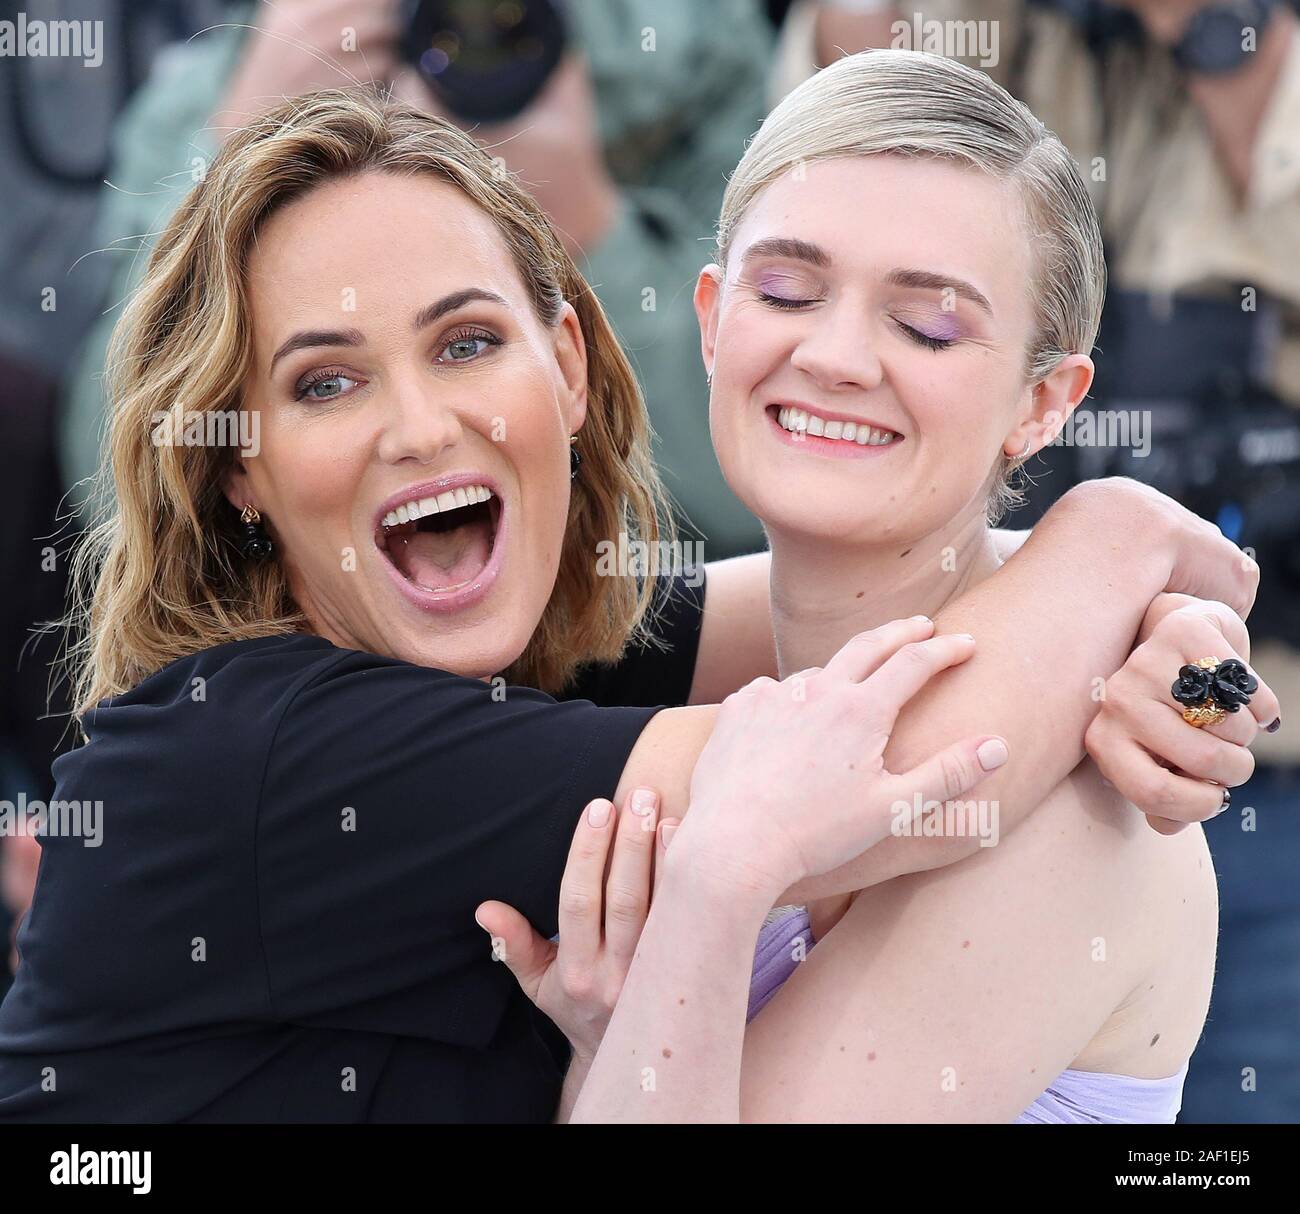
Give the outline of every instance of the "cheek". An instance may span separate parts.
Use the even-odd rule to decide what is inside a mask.
[[[263,420],[260,455],[247,461],[252,489],[281,534],[308,535],[319,532],[336,523],[348,523],[363,474],[366,446],[357,436],[350,433],[344,416],[303,419],[303,424],[289,424],[283,419]]]

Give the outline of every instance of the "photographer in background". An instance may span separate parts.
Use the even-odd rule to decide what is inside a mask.
[[[1293,6],[1278,0],[1125,0],[976,0],[894,5],[867,0],[804,0],[791,15],[777,76],[786,90],[839,54],[876,46],[938,51],[985,71],[1019,97],[1063,139],[1084,170],[1100,212],[1111,273],[1091,401],[1071,419],[1064,442],[1025,469],[1034,477],[1027,509],[1013,517],[1027,525],[1076,480],[1117,473],[1145,480],[1216,523],[1257,557],[1262,569],[1260,596],[1252,616],[1253,662],[1277,690],[1284,709],[1280,732],[1258,736],[1256,775],[1228,814],[1206,828],[1220,876],[1222,934],[1214,1005],[1185,1090],[1184,1121],[1300,1122],[1300,890],[1294,867],[1300,848],[1300,457],[1300,25]]]
[[[104,410],[100,381],[108,334],[145,261],[140,235],[157,232],[228,133],[284,97],[322,88],[372,83],[470,130],[535,194],[563,234],[636,364],[658,438],[656,452],[667,486],[685,516],[684,539],[703,535],[710,560],[763,547],[762,529],[727,489],[713,454],[691,293],[730,169],[762,118],[773,31],[760,0],[711,0],[707,21],[695,0],[281,0],[250,6],[243,21],[204,32],[161,64],[120,125],[96,246],[113,249],[114,277],[103,315],[81,359],[64,429],[64,454],[71,481],[89,474],[97,458]]]

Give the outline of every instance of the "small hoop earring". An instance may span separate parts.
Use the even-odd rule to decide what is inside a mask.
[[[577,436],[571,436],[570,441],[570,469],[571,481],[576,479],[581,462],[581,455],[577,448]]]
[[[260,514],[255,507],[250,504],[244,507],[240,515],[240,519],[244,526],[244,537],[240,546],[243,554],[248,560],[261,561],[270,557],[274,550],[274,544],[262,523]]]

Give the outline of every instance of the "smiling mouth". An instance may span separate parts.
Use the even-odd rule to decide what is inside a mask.
[[[384,517],[376,535],[376,544],[399,573],[414,586],[428,592],[450,592],[469,585],[483,573],[492,555],[500,520],[501,502],[486,485],[468,485],[431,497],[405,503]]]
[[[887,446],[902,441],[902,436],[896,432],[862,423],[824,418],[814,412],[796,407],[774,405],[768,407],[767,412],[781,428],[795,435],[809,435],[861,446]]]

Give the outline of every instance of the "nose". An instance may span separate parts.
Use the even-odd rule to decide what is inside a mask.
[[[844,299],[820,310],[813,325],[795,348],[791,358],[792,365],[815,380],[819,388],[827,391],[874,388],[880,384],[883,374],[881,362],[872,340],[872,328],[866,309]]]
[[[379,456],[385,463],[398,464],[408,461],[421,464],[433,463],[444,451],[460,442],[463,432],[463,426],[454,408],[432,389],[428,381],[416,376],[399,381],[385,405],[378,447]]]

